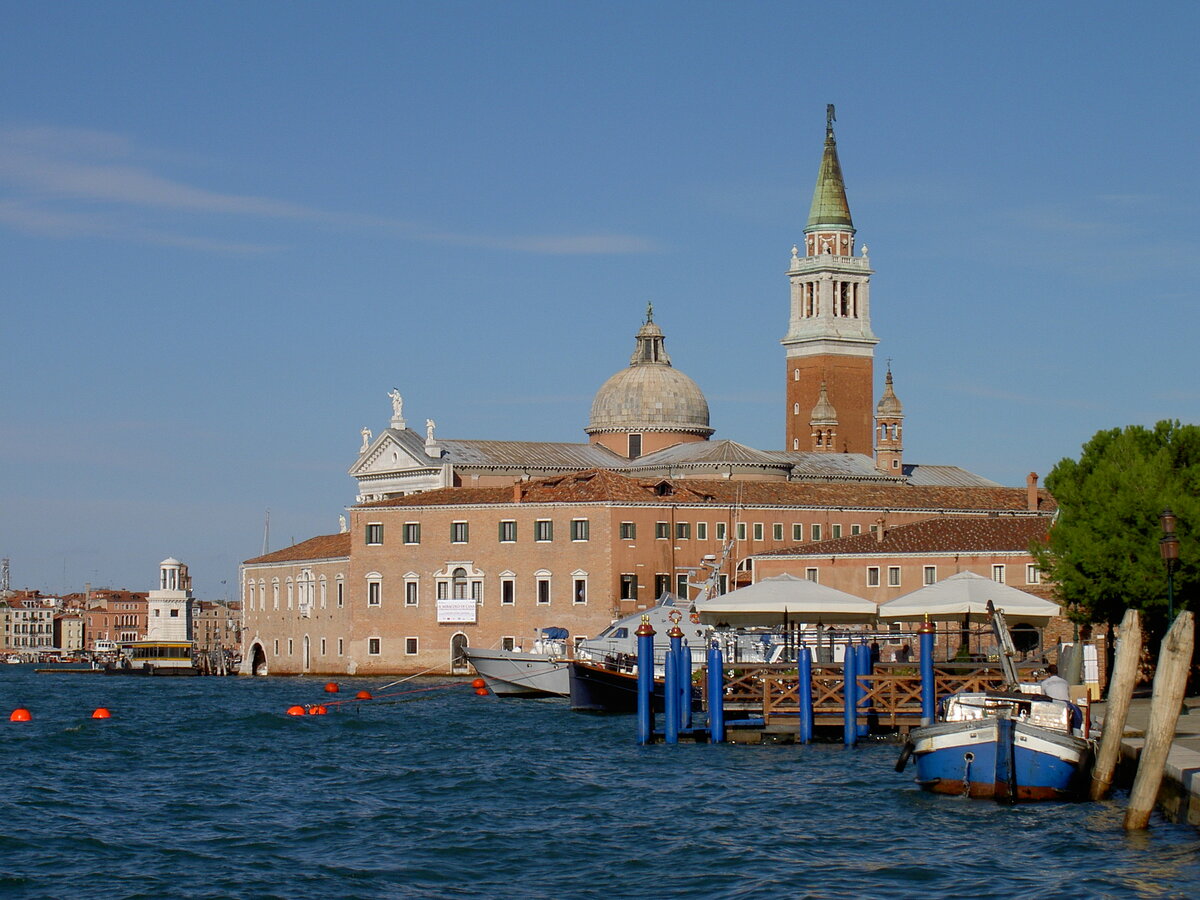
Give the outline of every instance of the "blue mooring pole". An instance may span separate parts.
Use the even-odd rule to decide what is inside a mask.
[[[675,714],[675,726],[677,730],[685,728],[684,698],[683,694],[684,690],[683,677],[685,662],[682,657],[685,651],[682,643],[683,633],[678,624],[674,622],[667,633],[670,651],[673,655],[674,664]]]
[[[686,639],[682,643],[680,662],[680,680],[681,702],[680,712],[681,724],[681,730],[693,728],[693,661],[690,647]]]
[[[935,626],[929,622],[924,622],[918,630],[919,640],[921,687],[922,725],[932,724],[936,715],[936,691],[934,671],[934,648]]]
[[[635,633],[637,637],[638,671],[638,721],[637,725],[638,743],[642,745],[651,743],[653,739],[653,710],[652,706],[654,665],[653,658],[654,652],[653,648],[655,631],[650,624],[648,615],[643,615],[641,624]]]
[[[862,721],[858,723],[857,729],[858,737],[867,737],[869,733],[869,723],[866,717],[867,697],[868,687],[870,682],[869,678],[865,678],[867,684],[864,684],[864,677],[873,674],[873,668],[870,647],[864,640],[857,648],[857,664],[856,668],[859,675],[858,688],[856,693],[858,710],[862,715]]]
[[[717,640],[713,639],[707,654],[707,674],[708,708],[710,739],[711,744],[724,742],[723,693],[723,655]]]
[[[843,691],[844,733],[844,743],[847,747],[856,745],[857,740],[857,654],[853,644],[847,643],[844,655],[843,670],[844,674]]]
[[[677,652],[673,649],[668,649],[664,663],[664,743],[669,744],[677,744],[679,737],[679,701]]]
[[[798,682],[799,724],[799,739],[803,745],[811,742],[813,737],[812,684],[812,657],[811,650],[807,647],[801,647],[798,652]]]

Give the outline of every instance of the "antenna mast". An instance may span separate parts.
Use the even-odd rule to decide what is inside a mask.
[[[270,528],[269,513],[269,507],[265,514],[264,534],[263,541],[262,555],[266,555],[269,551]]]

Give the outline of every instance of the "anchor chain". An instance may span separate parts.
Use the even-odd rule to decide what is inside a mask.
[[[970,797],[971,782],[970,779],[971,765],[974,759],[974,754],[969,752],[964,755],[965,765],[963,779],[963,788],[962,797]]]

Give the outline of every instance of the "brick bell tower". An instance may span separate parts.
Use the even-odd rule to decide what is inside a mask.
[[[827,105],[827,125],[825,143],[805,233],[804,257],[794,245],[788,275],[792,292],[788,333],[781,341],[786,351],[786,395],[787,399],[786,450],[812,450],[812,414],[822,399],[836,408],[838,423],[834,447],[823,446],[821,450],[873,455],[873,353],[878,340],[870,328],[869,287],[871,271],[865,245],[860,256],[854,256],[855,230],[850,216],[834,133],[834,106]]]

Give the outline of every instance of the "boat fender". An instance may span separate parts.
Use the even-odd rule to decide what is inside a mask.
[[[905,768],[915,746],[912,741],[905,741],[900,755],[895,765],[895,771],[902,772]]]

